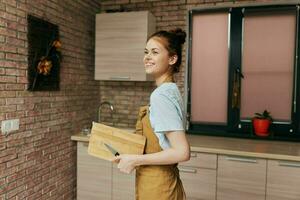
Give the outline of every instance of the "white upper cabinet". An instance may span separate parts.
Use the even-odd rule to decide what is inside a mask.
[[[147,81],[152,79],[147,75],[146,75],[143,63],[144,50],[147,38],[153,33],[155,32],[155,17],[148,11],[141,11],[137,12],[102,13],[96,15],[95,51],[95,80],[107,80],[130,81]]]

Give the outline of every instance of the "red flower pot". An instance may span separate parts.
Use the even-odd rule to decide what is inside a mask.
[[[253,125],[255,134],[259,136],[268,136],[269,134],[269,127],[271,123],[272,122],[268,119],[262,119],[254,118],[253,121]]]

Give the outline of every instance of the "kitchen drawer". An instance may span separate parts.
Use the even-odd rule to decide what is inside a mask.
[[[215,200],[216,198],[216,170],[212,169],[208,169],[200,168],[185,166],[179,166],[180,177],[182,181],[184,189],[186,194],[187,200]]]
[[[254,158],[249,157],[235,156],[219,155],[218,158],[217,183],[217,200],[265,200],[266,174],[267,167],[267,163],[266,159]]]
[[[216,169],[217,167],[217,156],[216,154],[204,153],[195,152],[191,152],[190,160],[188,161],[179,163],[179,165],[183,166],[187,166],[203,168]]]
[[[268,163],[267,168],[268,166],[267,175],[267,192],[266,199],[269,200],[299,200],[300,198],[300,193],[299,189],[300,181],[300,162],[291,161],[277,160],[268,160]]]

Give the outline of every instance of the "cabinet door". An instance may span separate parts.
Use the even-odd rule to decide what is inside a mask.
[[[227,156],[219,155],[218,158],[217,188],[217,200],[265,200],[266,175],[266,160],[264,159],[253,158],[232,156]]]
[[[216,198],[216,170],[212,169],[199,168],[179,165],[181,166],[178,167],[180,172],[180,177],[182,181],[187,198],[187,200],[215,200]]]
[[[155,31],[155,18],[149,11],[139,11],[135,12],[127,12],[105,13],[96,14],[95,52],[95,80],[107,80],[130,81],[144,81],[151,80],[150,76],[146,74],[143,65],[144,50],[147,38]]]
[[[181,162],[180,165],[187,166],[202,168],[212,169],[216,169],[217,167],[217,156],[216,154],[206,153],[195,152],[191,152],[190,156],[190,160],[185,162]]]
[[[96,200],[103,199],[107,200],[111,199],[111,188],[112,180],[111,182],[112,168],[112,164],[109,162],[89,155],[87,151],[88,147],[88,143],[78,142],[77,145],[77,200]]]
[[[112,185],[112,193],[113,191],[112,198],[114,200],[131,200],[135,199],[135,172],[130,173],[132,174],[127,174],[120,172],[116,165],[113,165]]]
[[[268,160],[267,181],[267,200],[299,200],[300,198],[300,189],[299,191],[300,183],[300,162],[296,162],[277,160]]]

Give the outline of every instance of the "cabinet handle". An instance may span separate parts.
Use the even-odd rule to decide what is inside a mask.
[[[180,172],[193,173],[197,173],[197,169],[191,169],[179,167],[178,168]]]
[[[242,162],[253,163],[257,163],[257,160],[252,158],[238,157],[226,156],[225,159],[229,161],[237,161]]]
[[[128,76],[111,76],[110,79],[113,80],[129,80],[132,78]]]
[[[300,169],[300,163],[298,162],[294,162],[282,161],[278,161],[279,166],[294,167],[299,167]]]
[[[197,157],[197,153],[195,152],[191,152],[190,155],[190,157]]]

